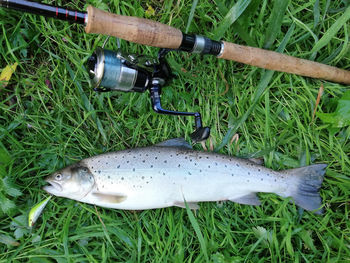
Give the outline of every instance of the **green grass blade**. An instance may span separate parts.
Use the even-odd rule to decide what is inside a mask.
[[[342,15],[342,16],[337,19],[335,23],[333,23],[331,27],[326,31],[322,37],[313,47],[310,53],[317,52],[322,48],[327,45],[338,32],[340,29],[340,28],[344,26],[350,18],[350,6],[349,6]]]
[[[196,234],[201,247],[201,249],[207,262],[209,262],[209,258],[207,252],[207,243],[203,236],[198,223],[193,214],[186,201],[185,200],[186,211],[189,218],[192,226],[195,231]]]
[[[191,9],[189,17],[187,23],[185,33],[189,33],[188,32],[189,29],[194,16],[195,10],[198,3],[198,0],[193,0]]]
[[[223,37],[224,34],[228,29],[242,14],[248,6],[250,4],[251,0],[240,0],[236,2],[238,3],[233,4],[233,5],[222,21],[220,22],[218,27],[214,30],[214,35],[213,39],[218,40]]]
[[[269,49],[272,45],[280,31],[284,15],[288,6],[289,0],[281,0],[277,1],[274,1],[274,4],[272,12],[269,18],[269,24],[267,30],[266,30],[264,46],[265,49]]]

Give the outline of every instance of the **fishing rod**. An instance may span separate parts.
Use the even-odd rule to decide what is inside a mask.
[[[22,0],[0,0],[0,6],[4,7],[55,18],[85,25],[85,31],[88,33],[94,33],[114,36],[129,41],[140,44],[169,49],[176,49],[193,53],[208,54],[214,55],[221,59],[231,60],[258,67],[267,69],[327,80],[339,83],[350,84],[350,71],[345,70],[319,63],[282,54],[258,48],[240,45],[224,41],[217,41],[198,35],[191,35],[183,33],[180,30],[164,24],[147,19],[135,17],[112,14],[88,5],[87,12],[83,12]]]
[[[208,138],[210,131],[208,127],[203,127],[200,112],[181,112],[162,109],[160,97],[161,89],[172,76],[170,68],[166,61],[165,57],[168,52],[173,50],[193,53],[213,55],[223,59],[235,61],[262,68],[341,83],[350,84],[350,72],[339,68],[258,48],[240,45],[224,41],[216,41],[200,35],[186,34],[175,28],[158,22],[142,18],[112,14],[89,5],[86,12],[67,9],[51,5],[23,0],[0,0],[0,7],[7,8],[54,18],[84,25],[87,33],[102,34],[119,38],[136,43],[160,48],[157,60],[143,60],[133,55],[124,55],[121,51],[116,52],[98,48],[88,60],[89,69],[96,91],[111,91],[115,90],[143,92],[149,89],[153,108],[157,113],[187,116],[194,116],[196,131],[190,135],[194,141],[201,141]]]

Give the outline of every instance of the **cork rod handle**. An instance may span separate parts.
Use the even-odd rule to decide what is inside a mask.
[[[219,58],[227,59],[262,68],[295,74],[315,78],[327,80],[339,83],[350,84],[350,71],[341,69],[331,66],[315,62],[286,55],[275,52],[262,49],[239,45],[232,43],[224,42],[224,49],[223,53]]]
[[[84,30],[88,33],[95,33],[113,36],[136,43],[157,47],[173,49],[176,49],[180,47],[182,39],[182,32],[177,29],[161,23],[146,19],[134,17],[112,14],[96,8],[92,6],[88,6],[87,10],[88,16],[88,21]]]

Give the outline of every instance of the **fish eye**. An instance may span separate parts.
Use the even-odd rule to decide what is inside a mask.
[[[57,175],[56,173],[55,179],[59,181],[61,180],[63,176],[61,175],[63,174],[58,173]]]

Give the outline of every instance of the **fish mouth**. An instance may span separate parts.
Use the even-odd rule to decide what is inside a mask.
[[[51,185],[47,185],[43,187],[43,191],[44,190],[49,193],[60,192],[62,192],[63,189],[61,185],[60,184],[53,181],[47,180],[45,180],[46,182],[50,184]]]

